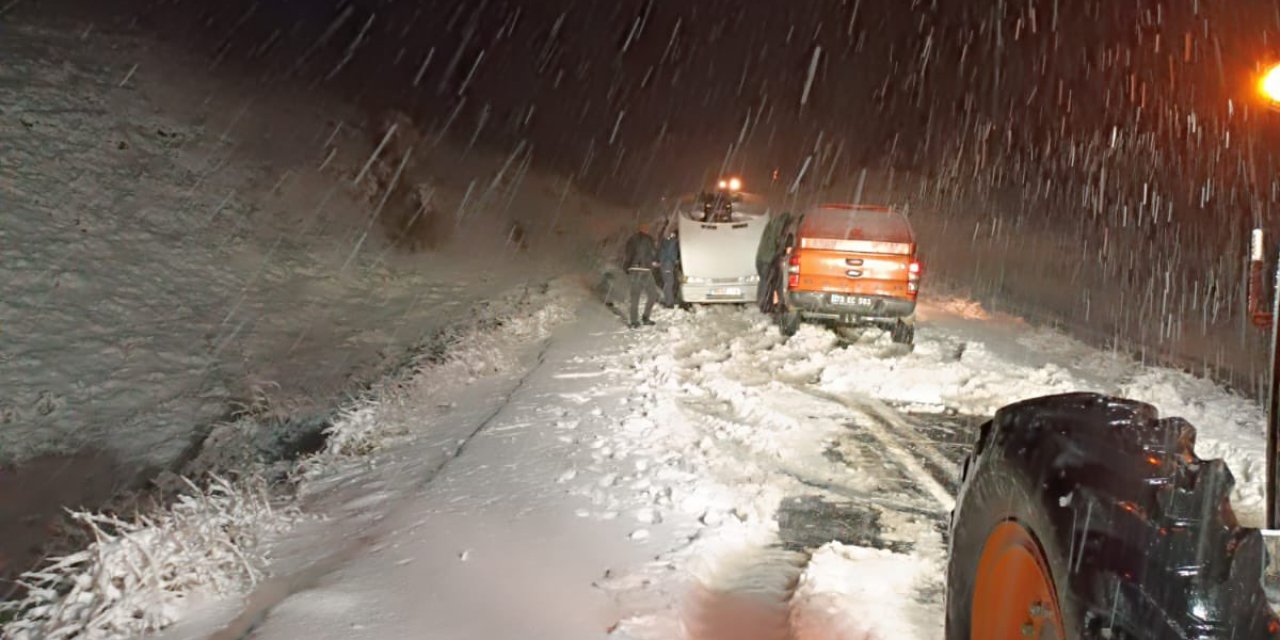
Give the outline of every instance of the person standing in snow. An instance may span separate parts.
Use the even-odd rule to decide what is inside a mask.
[[[658,296],[657,287],[654,278],[653,269],[658,266],[657,257],[657,250],[654,240],[648,233],[645,225],[641,225],[634,235],[627,241],[623,267],[627,271],[630,283],[630,304],[629,327],[636,328],[642,323],[648,325],[654,324],[650,318],[651,312]],[[646,302],[642,319],[638,320],[639,300],[643,292]]]
[[[762,312],[769,313],[774,309],[773,295],[779,285],[775,281],[779,276],[781,258],[789,244],[789,240],[784,240],[782,235],[791,222],[791,214],[784,212],[771,218],[761,238],[756,257],[756,266],[759,279],[758,292],[758,306]]]
[[[677,304],[675,292],[676,269],[679,262],[679,243],[677,238],[675,224],[668,227],[659,247],[659,261],[663,284],[663,307],[672,308]]]

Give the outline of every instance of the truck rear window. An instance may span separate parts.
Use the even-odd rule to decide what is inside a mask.
[[[913,239],[910,225],[902,214],[888,209],[864,208],[846,208],[825,207],[815,209],[806,214],[800,225],[799,233],[802,238],[814,238],[848,240],[862,240],[893,243],[912,243]]]

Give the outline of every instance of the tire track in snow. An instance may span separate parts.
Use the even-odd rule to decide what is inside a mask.
[[[830,478],[816,478],[810,470],[788,463],[786,458],[769,459],[746,442],[732,444],[735,457],[753,459],[759,470],[778,472],[807,486],[855,501],[873,503],[886,509],[919,515],[924,511],[933,517],[950,512],[954,504],[954,488],[959,482],[959,465],[937,449],[933,442],[895,409],[882,401],[869,397],[847,398],[827,392],[806,382],[783,380],[775,378],[779,385],[825,403],[834,403],[864,418],[855,422],[855,427],[871,436],[880,446],[880,453],[900,468],[906,481],[933,504],[916,506],[840,486]],[[746,350],[733,349],[726,344],[743,335],[741,326],[725,327],[721,322],[705,323],[715,330],[712,335],[702,334],[697,341],[684,340],[671,350],[681,366],[683,382],[728,408],[727,415],[705,410],[686,401],[680,404],[684,411],[694,410],[703,420],[725,421],[712,427],[721,443],[726,443],[725,435],[756,431],[767,432],[771,423],[812,422],[793,412],[776,408],[777,395],[758,392],[760,387],[740,378],[742,366],[754,372],[762,367],[779,369],[808,357],[808,352],[787,352],[785,343],[770,345],[784,348],[755,350],[766,345],[758,340]],[[904,440],[898,433],[913,433],[921,437]]]
[[[727,438],[717,438],[716,443],[728,449],[735,461],[749,463],[762,474],[773,472],[783,475],[807,487],[855,502],[874,505],[886,509],[916,515],[936,517],[937,512],[930,502],[925,504],[896,500],[876,493],[838,484],[833,480],[816,478],[803,467],[788,464],[786,460],[769,458],[741,443]],[[694,423],[700,423],[715,432],[727,426],[746,426],[741,422],[731,420],[686,401],[679,404],[682,413]],[[926,501],[931,498],[927,495],[920,495]],[[908,482],[912,479],[904,475],[903,480]]]
[[[886,424],[892,425],[885,416],[894,413],[885,405],[883,410],[874,407],[877,401],[869,398],[850,399],[809,386],[798,388],[813,397],[844,405],[869,419],[856,422],[856,426],[863,428],[885,448],[886,454],[905,469],[934,500],[942,512],[950,512],[955,506],[954,496],[898,438]],[[935,463],[945,473],[949,473],[952,479],[958,480],[958,470],[953,469],[953,463],[935,449],[927,439],[916,440],[925,456]],[[902,420],[901,426],[908,431],[912,428]]]
[[[795,589],[810,564],[810,555],[829,541],[914,555],[913,546],[946,521],[959,473],[956,462],[938,449],[936,435],[898,409],[874,398],[842,398],[814,386],[825,364],[814,349],[828,350],[811,339],[801,343],[781,341],[744,315],[716,309],[679,321],[673,344],[644,346],[634,351],[656,379],[672,380],[676,410],[694,430],[678,448],[698,474],[736,489],[737,499],[749,504],[784,496],[773,515],[780,525],[776,543],[738,549],[732,537],[698,550],[719,557],[716,570],[698,576],[683,605],[683,627],[689,640],[795,640],[815,628],[793,626],[793,617],[809,604],[797,600]],[[959,431],[956,425],[941,423],[935,426],[944,432]]]
[[[790,391],[803,398],[830,403],[836,399],[816,395],[801,384],[786,384],[776,387],[744,386],[729,374],[709,381],[701,375],[684,378],[711,401],[678,403],[682,413],[716,437],[715,446],[725,449],[731,459],[746,464],[761,475],[781,475],[817,491],[813,499],[827,496],[858,505],[875,520],[882,510],[937,520],[950,510],[951,492],[937,482],[917,457],[889,434],[880,413],[894,414],[897,425],[914,431],[891,407],[854,406],[865,420],[859,420],[860,432],[872,435],[872,442],[859,447],[870,467],[886,457],[895,461],[894,478],[882,478],[897,482],[921,502],[913,504],[838,485],[838,472],[796,463],[788,456],[772,457],[739,439],[787,422],[809,423],[830,418],[800,415],[785,406],[789,398],[775,391]],[[794,640],[805,631],[796,627],[793,619],[807,605],[796,600],[797,587],[810,562],[813,540],[793,550],[765,546],[697,582],[690,592],[684,626],[688,640]],[[876,524],[873,531],[853,532],[854,539],[832,538],[848,544],[909,552],[911,542],[903,549],[882,537]],[[798,525],[806,530],[844,524],[850,513],[809,513],[811,521]],[[939,459],[948,471],[954,465],[935,450],[927,457]],[[849,408],[846,402],[838,402],[842,413]],[[829,461],[834,468],[845,461]],[[781,526],[784,513],[777,514]]]

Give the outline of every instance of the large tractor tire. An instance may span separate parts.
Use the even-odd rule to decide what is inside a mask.
[[[1280,638],[1280,623],[1265,600],[1261,579],[1265,556],[1260,532],[1239,527],[1228,499],[1234,480],[1222,460],[1200,460],[1193,451],[1195,428],[1179,418],[1160,419],[1151,405],[1093,394],[1074,394],[1033,399],[1002,408],[983,428],[973,454],[965,461],[962,486],[952,515],[946,613],[947,640],[1009,640],[1031,638],[1179,639],[1183,640]]]

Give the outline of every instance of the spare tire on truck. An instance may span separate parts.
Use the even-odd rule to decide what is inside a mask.
[[[1265,599],[1261,580],[1265,557],[1260,531],[1239,527],[1228,498],[1235,481],[1222,460],[1200,460],[1194,453],[1195,428],[1180,418],[1163,418],[1149,404],[1092,394],[1072,394],[1034,399],[1004,407],[982,428],[976,447],[964,464],[963,481],[951,522],[946,611],[947,640],[998,640],[1030,638],[1227,639],[1280,638],[1280,623]]]

